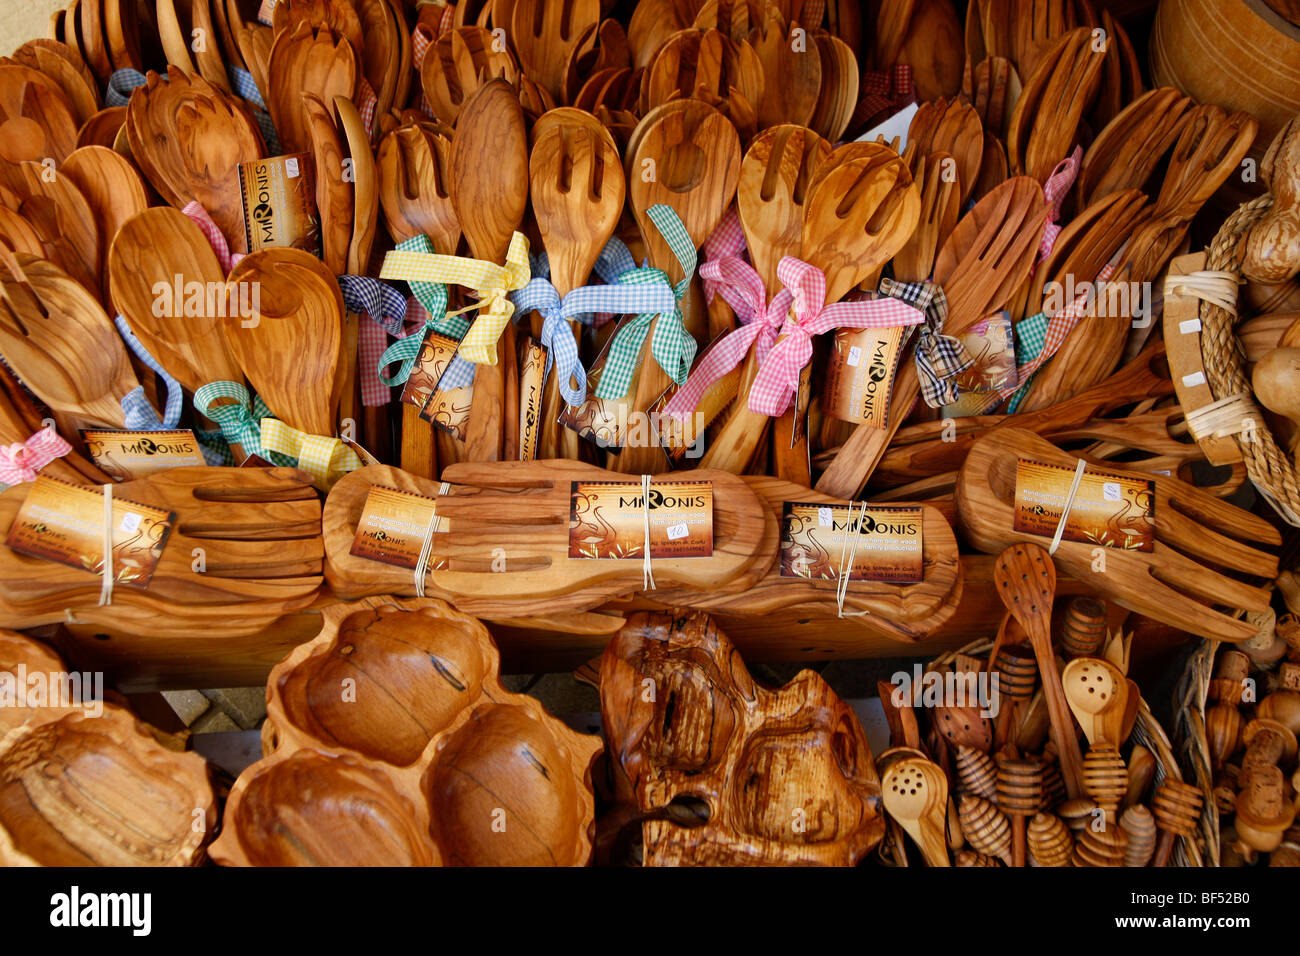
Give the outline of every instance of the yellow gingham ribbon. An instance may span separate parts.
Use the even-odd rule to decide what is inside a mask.
[[[516,231],[512,236],[504,265],[470,258],[396,250],[387,254],[379,278],[433,283],[456,284],[469,288],[480,301],[459,312],[478,310],[478,316],[462,340],[458,352],[461,357],[475,364],[497,365],[497,342],[514,314],[515,307],[509,296],[511,292],[524,288],[531,279],[527,237]]]
[[[291,427],[279,419],[263,418],[261,422],[261,443],[265,451],[278,453],[297,460],[298,466],[312,475],[314,485],[325,492],[344,475],[363,466],[355,452],[336,437],[327,437],[306,433]]]

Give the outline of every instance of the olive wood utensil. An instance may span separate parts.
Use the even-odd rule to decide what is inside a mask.
[[[751,36],[751,41],[762,65],[764,79],[762,96],[756,105],[760,129],[784,123],[806,126],[810,125],[817,108],[823,80],[822,58],[815,40],[810,49],[805,39],[801,45],[790,34],[791,27],[775,8],[769,6],[758,29]]]
[[[107,291],[107,254],[122,225],[148,208],[149,204],[145,186],[137,170],[131,162],[112,150],[101,146],[87,146],[75,150],[62,165],[61,172],[70,178],[86,200],[95,218],[103,257],[102,288]]]
[[[1066,665],[1061,676],[1067,703],[1090,745],[1109,744],[1118,747],[1124,743],[1124,721],[1131,695],[1129,683],[1121,670],[1107,660],[1090,657],[1076,657]]]
[[[36,70],[45,78],[53,81],[69,100],[77,126],[81,126],[99,111],[102,106],[97,82],[89,69],[72,48],[56,40],[43,38],[31,40],[16,49],[12,55],[12,61]],[[6,59],[0,62],[7,64],[11,61]]]
[[[285,153],[310,152],[312,147],[301,95],[304,90],[313,93],[325,104],[335,103],[338,96],[351,101],[356,92],[360,70],[357,52],[347,39],[326,29],[314,30],[308,21],[302,19],[291,29],[286,29],[275,36],[268,60],[268,107]]]
[[[953,231],[959,216],[961,198],[959,186],[947,172],[947,164],[954,161],[949,153],[936,150],[921,158],[913,172],[920,189],[921,205],[917,226],[905,245],[898,251],[893,260],[895,277],[905,281],[922,281],[931,275],[940,241]]]
[[[138,386],[125,349],[114,326],[95,298],[81,285],[52,263],[24,255],[5,252],[2,257],[7,274],[0,278],[0,355],[34,394],[54,411],[66,413],[85,423],[119,428],[125,423],[120,399]]]
[[[261,158],[264,148],[260,132],[242,104],[198,77],[191,77],[171,66],[166,83],[151,71],[144,86],[134,91],[128,105],[125,129],[134,163],[168,204],[181,209],[192,200],[198,201],[211,216],[235,253],[246,251],[242,202],[237,166]]]
[[[1048,211],[1039,185],[1027,177],[1013,177],[978,202],[960,221],[942,246],[936,259],[934,279],[943,286],[950,307],[944,334],[958,335],[1006,303],[1024,281],[1036,254]],[[819,491],[847,498],[854,497],[861,491],[920,392],[913,362],[903,361],[897,376],[886,429],[856,427],[816,484]]]
[[[1091,29],[1079,28],[1063,35],[1055,41],[1026,81],[1011,118],[1007,133],[1008,161],[1012,170],[1044,183],[1056,165],[1069,154],[1078,141],[1078,129],[1083,116],[1096,96],[1102,78],[1105,55],[1094,50]]]
[[[565,66],[571,52],[586,31],[597,26],[601,13],[600,0],[576,0],[558,4],[541,0],[515,0],[511,16],[511,36],[523,69],[558,100],[562,97]]]
[[[379,190],[374,157],[360,112],[347,95],[335,95],[333,103],[339,126],[346,140],[353,165],[353,227],[347,255],[347,266],[350,274],[366,274],[378,225]]]
[[[1277,559],[1254,545],[1274,546],[1281,541],[1276,530],[1266,522],[1177,479],[1166,476],[1125,472],[1107,462],[1103,467],[1109,473],[1155,483],[1155,550],[1151,553],[1112,548],[1106,550],[1107,574],[1087,577],[1103,595],[1122,606],[1178,627],[1225,641],[1240,641],[1254,635],[1254,626],[1214,609],[1213,603],[1246,610],[1263,610],[1269,601],[1266,591],[1225,574],[1232,571],[1270,580],[1276,575]],[[1035,537],[1012,530],[1015,469],[1018,458],[1072,468],[1079,458],[1024,430],[1004,425],[975,441],[959,474],[956,493],[959,520],[972,544],[990,552]],[[1093,545],[1062,540],[1054,558],[1074,575],[1091,575]]]
[[[352,175],[345,175],[345,155],[343,142],[329,106],[310,93],[302,93],[302,114],[315,165],[315,200],[320,223],[322,258],[330,271],[341,275],[348,271],[348,258],[355,218],[354,204],[355,184],[358,180],[356,164],[352,168]]]
[[[1056,587],[1056,575],[1052,557],[1036,544],[1017,544],[1006,548],[999,556],[993,573],[1000,600],[1024,631],[1033,649],[1051,724],[1051,736],[1056,748],[1063,778],[1071,799],[1083,795],[1082,758],[1075,729],[1065,696],[1051,643],[1051,616]]]
[[[394,242],[400,242],[418,235],[427,235],[439,254],[453,255],[460,239],[461,229],[451,197],[451,138],[428,130],[414,123],[407,123],[387,135],[380,143],[377,160],[380,199],[388,231]]]
[[[903,828],[917,845],[928,866],[950,867],[946,834],[948,791],[947,775],[933,761],[917,757],[906,757],[891,764],[882,776],[881,791],[884,808]]]
[[[1092,204],[1109,194],[1120,190],[1145,188],[1162,159],[1167,155],[1180,134],[1193,101],[1171,87],[1160,87],[1149,91],[1130,103],[1103,128],[1084,155],[1076,188],[1082,204]]]
[[[206,295],[200,315],[190,315],[184,307],[189,296],[173,302],[172,311],[159,315],[155,287],[160,283],[170,288],[184,288],[195,282],[203,289],[225,291],[225,275],[208,240],[190,218],[170,207],[156,207],[137,214],[121,227],[107,257],[110,297],[114,308],[127,319],[133,333],[157,361],[191,393],[212,381],[243,381],[243,374],[226,341],[225,324],[240,320],[235,309]]]
[[[838,37],[819,33],[814,36],[821,63],[821,84],[815,109],[808,125],[830,143],[839,141],[851,123],[856,108],[860,74],[857,59],[852,48]]]
[[[54,262],[96,296],[100,295],[99,267],[103,238],[100,234],[90,205],[70,177],[48,176],[46,167],[40,163],[30,161],[16,164],[0,162],[0,202],[22,216],[38,235],[46,258]]]
[[[940,98],[919,108],[909,128],[908,146],[915,149],[914,155],[918,160],[935,153],[944,153],[951,157],[955,166],[962,204],[966,204],[973,195],[984,154],[984,129],[979,115],[973,106],[956,99],[949,101]]]
[[[232,269],[227,282],[236,289],[241,282],[260,283],[261,310],[256,322],[227,319],[224,328],[230,350],[256,391],[263,397],[272,413],[294,428],[312,434],[328,436],[336,434],[335,415],[338,397],[335,390],[343,321],[343,301],[334,277],[316,257],[297,249],[273,248],[250,254]]]
[[[464,106],[483,85],[500,78],[513,86],[521,74],[509,47],[502,48],[487,29],[473,26],[457,28],[443,35],[428,49],[420,69],[423,92],[435,116],[444,123],[453,124]]]

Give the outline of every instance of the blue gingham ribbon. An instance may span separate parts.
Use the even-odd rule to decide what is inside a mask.
[[[544,315],[540,343],[547,351],[546,375],[550,373],[553,359],[559,379],[559,391],[569,405],[581,405],[586,399],[586,375],[579,359],[577,344],[568,321],[590,322],[598,312],[622,314],[657,314],[670,312],[675,306],[674,290],[665,282],[642,285],[598,285],[576,288],[562,298],[549,279],[535,278],[523,289],[513,294],[518,315],[538,310]]]
[[[227,63],[227,74],[235,92],[251,106],[254,118],[262,133],[269,155],[279,155],[282,150],[278,135],[260,90],[252,74],[248,71]]]
[[[147,81],[144,74],[131,68],[122,68],[111,74],[107,85],[105,102],[108,107],[122,107],[128,104],[131,93],[135,88],[145,85]]]
[[[152,405],[145,396],[143,386],[138,386],[120,400],[124,415],[125,427],[129,430],[145,430],[174,429],[179,423],[183,405],[183,395],[179,382],[165,371],[161,365],[134,335],[124,317],[118,314],[113,320],[123,340],[140,361],[155,372],[167,386],[167,395],[164,416],[160,419]]]
[[[610,343],[596,393],[598,398],[609,400],[620,398],[627,393],[637,368],[644,341],[652,326],[651,355],[663,371],[679,385],[685,382],[697,348],[695,340],[685,329],[680,304],[688,289],[697,264],[697,252],[679,217],[671,207],[661,204],[648,208],[647,214],[671,248],[683,272],[683,279],[671,286],[664,271],[650,267],[623,269],[618,275],[617,284],[639,286],[662,285],[672,289],[675,304],[671,311],[639,314],[616,333]],[[620,258],[617,248],[607,245],[600,258],[605,259],[607,252],[616,259]],[[624,246],[624,266],[632,259]],[[598,261],[598,268],[618,264]]]
[[[958,376],[975,363],[959,339],[943,334],[948,311],[946,298],[941,287],[932,281],[904,282],[883,278],[879,285],[880,294],[901,300],[925,313],[925,322],[919,328],[919,336],[915,352],[915,362],[922,397],[930,407],[937,408],[954,403],[959,395]]]

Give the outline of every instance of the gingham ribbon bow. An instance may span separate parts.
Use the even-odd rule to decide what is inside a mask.
[[[390,335],[402,340],[411,336],[415,330],[423,327],[423,322],[412,329],[407,326],[408,304],[406,297],[393,287],[374,278],[354,275],[342,275],[337,278],[345,307],[351,312],[368,317],[372,321],[361,323],[358,332],[358,352],[363,406],[371,407],[387,404],[391,397],[390,386],[404,383],[418,349],[419,337],[413,344],[410,364],[403,366],[396,380],[385,378],[384,369],[394,360],[384,361]]]
[[[363,466],[359,456],[337,437],[327,437],[303,432],[278,419],[268,417],[261,420],[261,439],[263,447],[273,455],[277,454],[296,462],[297,466],[312,475],[315,486],[326,492],[344,475]]]
[[[597,313],[636,314],[655,314],[670,312],[676,306],[673,290],[663,282],[646,285],[600,285],[579,287],[561,298],[548,278],[534,278],[512,298],[520,315],[536,310],[544,315],[540,343],[547,351],[546,375],[554,360],[560,393],[570,406],[582,405],[586,397],[586,375],[580,360],[576,341],[568,322],[572,320],[587,321]]]
[[[23,442],[12,443],[6,447],[0,446],[0,484],[9,486],[35,481],[38,472],[52,461],[69,453],[72,447],[51,426],[41,429]]]
[[[167,387],[167,396],[163,418],[159,418],[155,409],[145,396],[143,386],[138,385],[119,400],[124,414],[124,427],[129,430],[143,430],[174,429],[179,423],[183,407],[183,393],[179,382],[167,372],[134,335],[124,317],[118,314],[113,320],[124,342],[143,363],[157,374]]]
[[[291,465],[292,461],[269,454],[263,448],[259,422],[270,417],[271,413],[260,396],[251,396],[244,384],[228,381],[219,381],[203,385],[193,396],[193,406],[198,413],[218,425],[228,445],[240,447],[246,456],[256,455],[279,465]]]
[[[709,264],[733,258],[743,261],[742,257],[747,249],[743,231],[736,208],[733,206],[726,214],[718,226],[705,242],[704,249],[706,261],[699,269],[706,302],[711,304],[715,296],[722,292],[723,281],[715,277]]]
[[[825,304],[826,280],[820,269],[795,257],[785,256],[778,265],[778,276],[792,297],[792,306],[781,330],[782,338],[771,350],[759,370],[748,398],[748,407],[755,413],[776,417],[785,412],[797,390],[801,371],[812,356],[812,337],[835,328],[861,328],[919,325],[925,319],[921,312],[898,299],[888,298],[866,301]]]
[[[697,349],[696,341],[685,329],[680,303],[688,289],[697,264],[696,249],[679,217],[671,207],[660,204],[648,208],[647,214],[668,244],[683,271],[683,279],[673,287],[664,271],[650,267],[634,268],[618,274],[618,284],[643,286],[659,284],[671,288],[674,300],[673,308],[660,313],[650,312],[639,314],[616,333],[609,345],[605,364],[596,391],[597,398],[612,400],[626,395],[637,367],[646,335],[654,324],[650,353],[662,370],[679,385],[685,382]],[[617,248],[610,242],[602,252],[602,259],[609,253],[617,256]]]
[[[1071,156],[1057,164],[1043,186],[1047,207],[1047,223],[1040,241],[1038,261],[1043,261],[1051,252],[1056,240],[1063,228],[1059,223],[1063,201],[1077,178],[1083,154],[1082,147],[1076,147]]]
[[[925,315],[925,321],[920,330],[915,352],[915,362],[922,396],[929,407],[936,408],[951,404],[957,400],[959,392],[957,381],[958,375],[974,364],[974,360],[957,338],[942,334],[947,315],[947,301],[941,287],[931,281],[913,282],[901,282],[885,278],[880,281],[879,290],[882,295],[898,299],[920,309]]]
[[[125,67],[112,72],[106,87],[105,106],[110,107],[122,107],[127,105],[134,88],[146,85],[147,81],[145,74],[132,68]]]
[[[787,288],[779,291],[769,306],[766,302],[766,290],[760,275],[747,263],[733,254],[719,259],[709,259],[700,268],[700,276],[713,284],[714,289],[732,308],[740,325],[713,345],[694,368],[685,384],[664,407],[664,413],[680,420],[694,411],[709,388],[743,361],[752,347],[761,364],[777,342],[780,330],[793,302],[793,296]]]
[[[862,75],[859,91],[860,99],[854,115],[855,122],[869,120],[886,111],[893,113],[917,98],[913,80],[912,66],[906,64],[898,64],[891,69],[868,72]]]
[[[194,199],[183,207],[182,212],[196,224],[208,240],[221,266],[227,273],[244,258],[244,254],[232,254],[227,240],[204,206]]]
[[[380,278],[406,279],[418,298],[421,293],[415,284],[452,283],[469,287],[481,301],[447,317],[458,316],[460,312],[478,309],[478,316],[463,334],[457,356],[464,361],[451,363],[438,386],[444,390],[469,386],[473,380],[473,364],[497,365],[497,342],[516,310],[509,293],[523,288],[531,278],[527,238],[516,232],[512,237],[504,266],[480,260],[408,250],[405,242],[387,255],[380,273]]]

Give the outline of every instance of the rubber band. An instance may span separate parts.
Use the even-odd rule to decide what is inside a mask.
[[[98,606],[111,606],[113,589],[113,569],[112,484],[103,485],[104,507],[103,548],[103,567],[101,573],[101,591]]]
[[[651,476],[644,473],[641,477],[643,508],[644,549],[643,564],[643,590],[657,589],[653,576],[651,556],[650,494]]]
[[[1068,516],[1073,506],[1077,492],[1086,468],[1086,463],[1083,459],[1079,459],[1070,489],[1067,496],[1052,542],[1049,548],[1049,555],[1055,554],[1061,542],[1065,529]]]
[[[431,554],[434,536],[440,530],[442,517],[438,511],[435,503],[435,509],[422,540],[421,550],[413,572],[415,593],[418,598],[425,598],[425,579]],[[450,490],[449,482],[442,482],[439,489],[438,497],[448,494]]]

